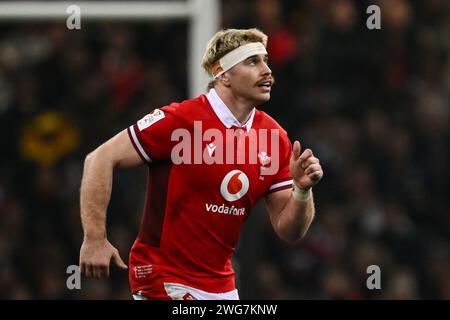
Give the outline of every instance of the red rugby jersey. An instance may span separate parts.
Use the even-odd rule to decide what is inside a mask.
[[[210,292],[227,292],[235,289],[233,269],[231,265],[231,258],[238,240],[242,225],[249,215],[252,206],[268,193],[292,187],[292,179],[289,168],[292,146],[287,134],[278,123],[265,113],[255,108],[246,124],[241,126],[213,88],[208,94],[157,109],[127,129],[137,153],[149,164],[149,171],[144,209],[140,230],[130,254],[130,282],[132,291],[147,290],[155,283],[179,283]]]

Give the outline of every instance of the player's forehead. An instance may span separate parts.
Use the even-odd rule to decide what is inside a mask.
[[[249,57],[242,61],[243,62],[251,61],[255,59],[262,60],[268,60],[269,57],[268,54],[257,54],[255,55],[249,56]]]
[[[267,63],[268,61],[268,54],[258,54],[250,56],[239,63],[235,66],[243,66],[241,67],[249,66],[250,64],[255,62],[258,63],[263,61]]]

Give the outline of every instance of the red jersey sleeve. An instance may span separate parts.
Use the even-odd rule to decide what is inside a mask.
[[[280,137],[281,141],[280,146],[280,167],[274,178],[272,183],[266,195],[271,193],[285,189],[292,188],[292,182],[293,184],[292,176],[290,170],[290,161],[292,154],[292,145],[287,135],[288,134],[281,134]]]
[[[174,130],[181,128],[186,128],[187,122],[176,113],[177,105],[173,104],[159,109],[155,109],[153,112],[146,115],[135,124],[131,125],[127,130],[133,145],[140,156],[146,162],[150,163],[154,160],[166,160],[170,159],[172,148],[176,142],[170,140]]]

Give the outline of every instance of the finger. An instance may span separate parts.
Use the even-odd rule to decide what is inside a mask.
[[[85,264],[80,262],[80,272],[81,274],[85,274],[86,270],[86,268]]]
[[[294,160],[298,159],[299,156],[301,151],[301,146],[299,142],[299,141],[296,140],[293,145],[293,154],[292,156]]]
[[[92,266],[90,264],[86,264],[85,267],[85,276],[88,277],[92,277],[93,275],[92,270]]]
[[[118,252],[117,250],[113,255],[112,258],[117,266],[122,269],[127,269],[128,267],[123,261]]]
[[[300,161],[302,162],[304,161],[313,155],[312,150],[310,149],[306,149],[300,156]]]
[[[323,176],[323,171],[321,170],[317,171],[315,171],[308,175],[308,176],[311,180],[316,181],[320,180]]]
[[[311,164],[313,165],[309,165],[305,170],[305,172],[307,175],[313,173],[313,172],[321,170],[321,168],[320,164]]]
[[[99,267],[97,266],[93,266],[92,268],[93,276],[95,279],[99,279],[101,274],[101,271]]]
[[[103,275],[107,278],[109,277],[110,273],[109,269],[109,265],[108,265],[104,267],[103,271]]]
[[[313,165],[309,165],[305,170],[305,173],[308,175],[316,171],[320,171],[321,169],[321,168],[320,164],[311,164]]]
[[[98,267],[99,275],[100,278],[107,278],[109,275],[108,265],[104,264],[103,264]]]
[[[98,266],[97,267],[97,275],[98,279],[100,279],[106,277],[106,272],[105,274],[104,267],[105,269],[104,265],[100,265]]]
[[[319,159],[313,156],[311,156],[301,163],[302,168],[304,169],[311,165],[315,164],[319,164],[320,163]]]

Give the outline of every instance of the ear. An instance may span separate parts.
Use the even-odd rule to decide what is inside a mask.
[[[219,76],[218,80],[226,87],[231,87],[231,84],[229,74],[230,73],[227,72],[223,73],[223,74]]]

